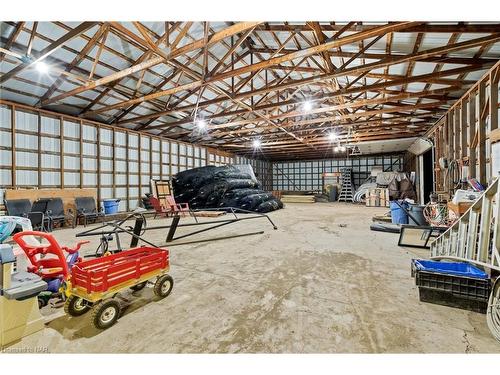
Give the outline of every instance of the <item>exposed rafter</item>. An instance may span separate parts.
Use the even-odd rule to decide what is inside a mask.
[[[444,24],[428,22],[311,22],[85,22],[75,26],[61,22],[52,22],[49,28],[41,22],[5,22],[10,31],[0,37],[0,61],[9,67],[0,78],[0,88],[10,100],[35,99],[39,107],[78,115],[84,120],[92,120],[250,155],[254,138],[261,139],[263,154],[270,158],[299,157],[315,157],[329,152],[328,132],[334,130],[342,141],[358,141],[399,138],[423,134],[477,79],[480,74],[496,64],[500,56],[500,23],[451,22]],[[36,80],[26,70],[42,59],[51,67],[50,75]],[[198,131],[196,123],[200,118],[206,122],[206,133]]]

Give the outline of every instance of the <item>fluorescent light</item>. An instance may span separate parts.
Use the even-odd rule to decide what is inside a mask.
[[[253,139],[253,147],[256,148],[260,148],[261,144],[261,141],[259,139],[255,139],[254,141]]]
[[[202,130],[206,129],[207,125],[206,121],[204,120],[198,120],[196,124],[198,128],[198,129]]]
[[[41,61],[40,61],[35,64],[35,68],[36,68],[38,72],[45,74],[49,71],[49,67],[45,62]]]
[[[333,133],[335,132],[330,132],[328,135],[328,137],[330,141],[334,141],[338,138],[337,134]]]

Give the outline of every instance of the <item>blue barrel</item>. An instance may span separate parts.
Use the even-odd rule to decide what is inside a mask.
[[[104,209],[104,213],[107,215],[110,214],[114,214],[118,212],[118,210],[120,199],[104,199],[103,202]]]
[[[391,201],[390,204],[391,216],[391,220],[393,224],[408,224],[408,216],[406,212],[400,207],[400,205],[404,207],[404,208],[408,208],[406,202],[401,200],[402,201],[395,202],[397,201]]]

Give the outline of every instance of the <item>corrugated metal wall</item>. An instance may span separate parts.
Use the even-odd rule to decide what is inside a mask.
[[[262,182],[264,190],[321,190],[322,173],[339,171],[342,166],[349,166],[353,168],[356,186],[360,184],[368,177],[372,165],[378,165],[388,170],[401,170],[403,163],[403,155],[367,156],[338,159],[274,162],[237,156],[222,151],[152,136],[130,130],[117,128],[68,116],[42,112],[22,106],[13,109],[12,105],[1,104],[0,109],[0,199],[3,199],[3,188],[98,188],[98,199],[121,198],[120,210],[130,210],[137,207],[140,197],[150,190],[149,183],[151,178],[168,179],[180,171],[206,165],[251,164],[257,177]]]
[[[13,109],[12,105],[0,105],[0,199],[3,200],[3,190],[7,188],[98,188],[98,199],[113,198],[121,198],[120,210],[130,210],[136,207],[141,196],[150,190],[149,185],[151,178],[168,179],[179,171],[201,166],[230,164],[234,162],[234,157],[230,154],[224,153],[208,148],[147,135],[130,130],[114,128],[72,117],[30,110],[25,107]]]
[[[352,156],[348,159],[335,159],[277,162],[273,163],[272,176],[273,174],[273,190],[319,191],[322,190],[322,173],[339,172],[342,167],[352,167],[354,183],[356,187],[362,184],[370,174],[372,166],[381,166],[384,170],[393,171],[403,170],[403,154],[397,154],[395,155],[371,156]]]

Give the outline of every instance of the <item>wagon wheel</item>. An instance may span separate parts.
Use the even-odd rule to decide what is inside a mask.
[[[110,327],[115,324],[118,319],[120,315],[121,309],[120,304],[116,300],[112,299],[101,301],[94,305],[92,309],[91,319],[94,326],[99,329],[106,329]]]
[[[74,317],[83,315],[84,314],[91,309],[91,304],[90,306],[88,302],[83,299],[79,297],[73,295],[66,299],[64,306],[64,312]]]
[[[154,291],[155,295],[161,298],[163,298],[167,297],[170,293],[173,287],[173,282],[174,284],[173,278],[169,275],[163,275],[156,280],[154,287]]]
[[[143,281],[145,282],[142,282],[131,287],[129,288],[134,291],[139,291],[143,289],[144,289],[147,284],[147,281]]]

